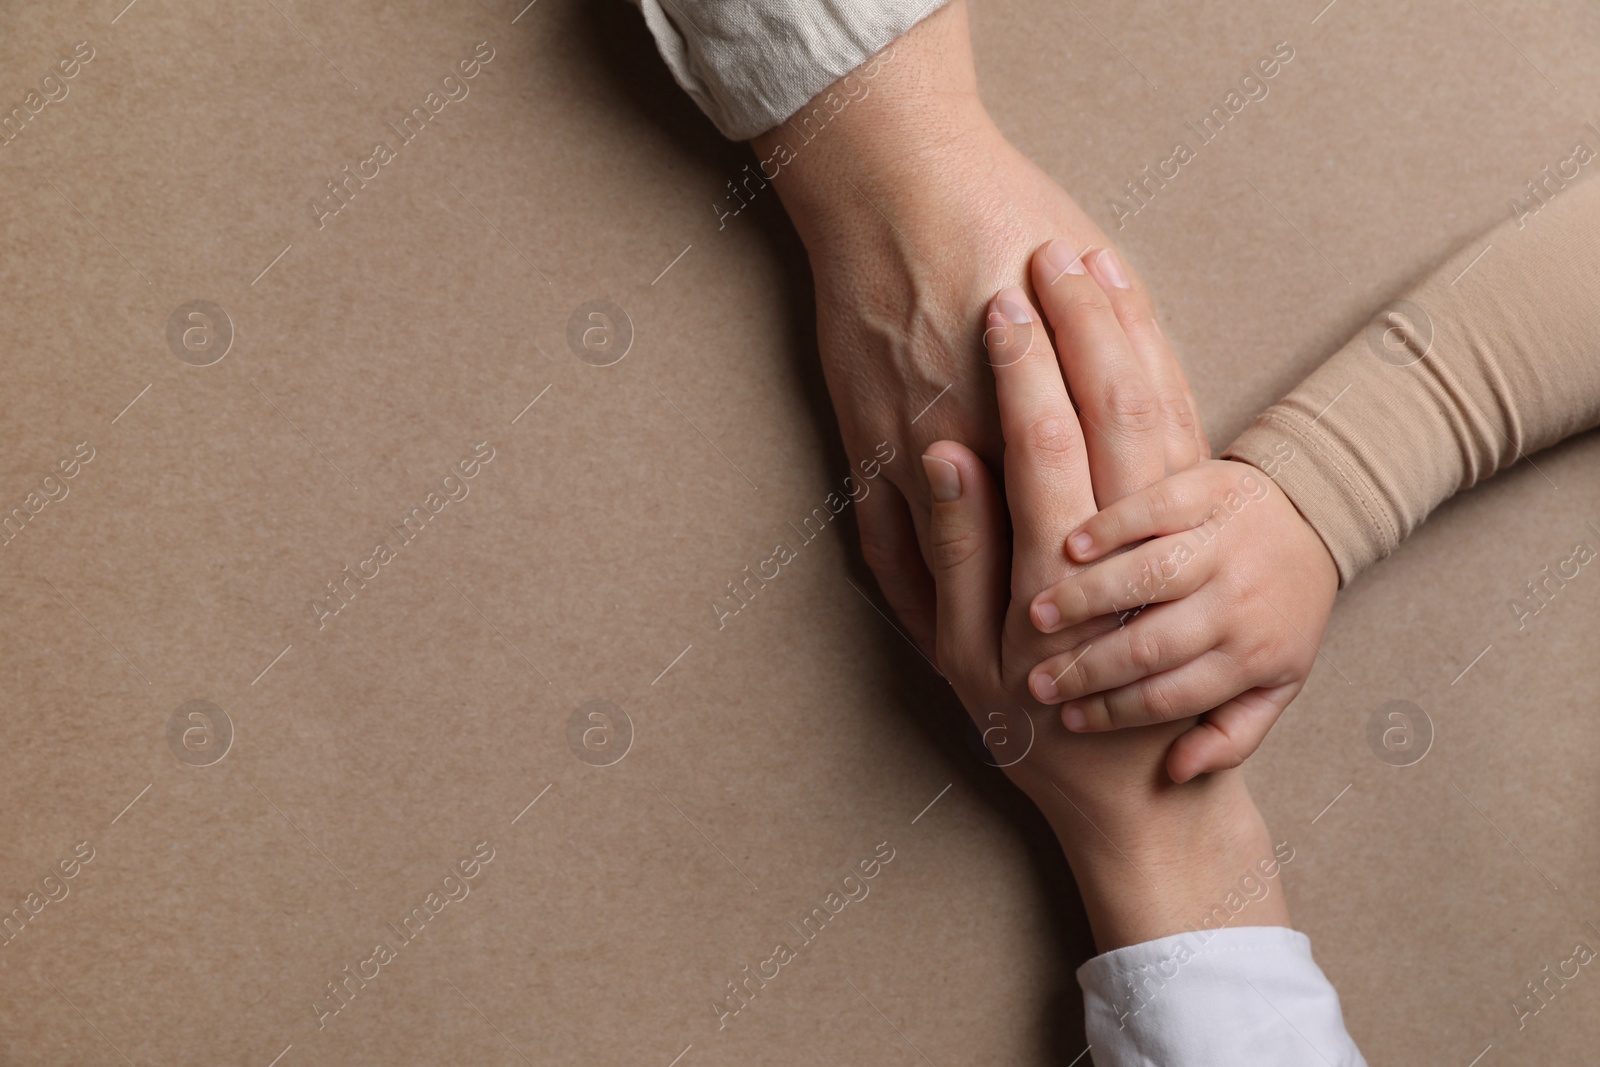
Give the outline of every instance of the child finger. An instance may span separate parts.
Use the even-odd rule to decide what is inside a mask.
[[[1060,710],[1063,725],[1072,732],[1092,732],[1166,722],[1198,715],[1218,706],[1251,687],[1234,658],[1216,648],[1176,668],[1152,675],[1131,684],[1078,699],[1063,705]]]
[[[1218,552],[1208,552],[1194,537],[1181,534],[1149,541],[1129,551],[1066,577],[1036,596],[1030,606],[1030,616],[1036,628],[1048,635],[1093,618],[1126,611],[1151,604],[1176,600],[1193,593],[1214,576],[1219,564]]]
[[[1081,524],[1067,539],[1068,554],[1077,562],[1091,562],[1118,548],[1152,537],[1179,533],[1200,526],[1216,512],[1219,500],[1228,490],[1226,464],[1207,462],[1170,476],[1136,493],[1111,503]]]
[[[1056,704],[1115,689],[1192,662],[1216,647],[1220,634],[1211,614],[1197,610],[1174,609],[1148,613],[1131,623],[1087,642],[1083,647],[1049,658],[1030,671],[1029,690],[1041,704]]]

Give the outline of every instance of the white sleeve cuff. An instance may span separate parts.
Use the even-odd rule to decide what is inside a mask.
[[[1344,1026],[1338,995],[1312,957],[1308,937],[1289,928],[1264,926],[1195,931],[1118,949],[1091,959],[1076,972],[1085,997],[1087,1035],[1096,1067],[1353,1067],[1367,1066]]]
[[[834,81],[848,74],[947,0],[633,0],[640,8],[664,59],[677,81],[729,139],[743,140],[778,125]]]

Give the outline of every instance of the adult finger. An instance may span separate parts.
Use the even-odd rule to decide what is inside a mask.
[[[1033,282],[1055,336],[1061,368],[1079,411],[1095,498],[1102,506],[1158,481],[1166,473],[1160,414],[1155,395],[1103,288],[1086,273],[1082,261],[1064,240],[1049,241],[1032,259]]]
[[[1007,578],[1008,566],[1004,506],[984,463],[966,447],[948,441],[931,444],[922,459],[932,498],[929,538],[937,596],[937,661],[960,693],[965,687],[991,686],[999,674],[999,637],[1009,600]]]
[[[1179,736],[1169,749],[1166,764],[1169,775],[1175,783],[1183,784],[1200,774],[1236,767],[1256,751],[1269,731],[1303,687],[1303,681],[1275,687],[1249,690],[1202,717],[1200,722]]]
[[[990,302],[984,341],[995,377],[1000,421],[1006,445],[1004,462],[1005,482],[1015,543],[1012,576],[1012,595],[1025,600],[1067,571],[1064,536],[1094,512],[1094,500],[1082,431],[1070,400],[1052,347],[1041,322],[1020,288],[1005,289]]]
[[[1030,607],[1030,618],[1041,633],[1054,633],[1086,620],[1147,605],[1175,600],[1193,593],[1216,573],[1221,559],[1216,551],[1207,552],[1195,536],[1177,535],[1158,539],[1068,576],[1035,597]]]
[[[1128,625],[1109,632],[1088,642],[1084,647],[1059,654],[1039,664],[1029,674],[1029,690],[1041,704],[1057,704],[1125,686],[1191,662],[1216,647],[1221,635],[1212,615],[1175,606],[1171,610],[1144,613]]]
[[[1166,474],[1182,470],[1210,455],[1191,388],[1169,340],[1160,327],[1148,288],[1140,277],[1109,247],[1084,255],[1090,272],[1106,293],[1137,360],[1154,392],[1161,423]]]
[[[889,604],[924,655],[933,659],[936,631],[934,582],[924,559],[923,551],[908,503],[898,488],[884,478],[857,503],[862,555]]]
[[[1215,648],[1178,667],[1149,676],[1131,684],[1075,700],[1061,706],[1062,723],[1070,730],[1076,732],[1099,731],[1171,721],[1201,714],[1224,703],[1253,686],[1242,674],[1238,662],[1228,653]]]

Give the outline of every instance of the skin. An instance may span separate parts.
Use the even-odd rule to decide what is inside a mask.
[[[809,143],[784,124],[751,142],[763,160],[788,144],[795,153],[774,185],[807,249],[815,279],[821,359],[852,465],[870,454],[885,439],[916,454],[939,438],[961,439],[998,466],[1002,447],[992,381],[973,352],[985,327],[983,309],[998,288],[1029,285],[1026,266],[1031,253],[1052,237],[1063,238],[1073,253],[1110,242],[1061,188],[1004,139],[979,100],[968,32],[965,0],[955,0],[914,26],[878,63],[871,81],[842,79],[812,102],[820,107],[830,91],[857,96]],[[934,599],[925,546],[930,504],[926,481],[913,470],[886,471],[894,490],[874,493],[859,512],[863,551],[888,599],[925,651],[933,649]],[[1117,419],[1161,428],[1173,441],[1163,470],[1178,471],[1206,453],[1189,388],[1176,363],[1149,361],[1139,384],[1116,396]],[[1137,274],[1123,262],[1122,269],[1144,292]]]
[[[1020,290],[1005,290],[990,304],[986,346],[993,371],[1005,449],[1006,500],[981,456],[957,442],[936,442],[923,454],[931,501],[929,533],[938,602],[937,650],[950,680],[1007,774],[1047,815],[1078,882],[1098,947],[1102,952],[1197,928],[1243,876],[1272,861],[1272,842],[1237,770],[1222,771],[1176,785],[1164,771],[1168,749],[1193,723],[1183,720],[1105,733],[1072,733],[1027,691],[1027,667],[1053,651],[1061,637],[1039,633],[1029,617],[1034,598],[1060,569],[1084,573],[1062,557],[1061,538],[1092,515],[1111,484],[1137,492],[1161,465],[1162,435],[1148,433],[1130,444],[1109,427],[1078,419],[1064,386],[1078,365],[1102,359],[1113,366],[1126,339],[1108,291],[1086,274],[1058,274],[1045,251],[1033,259],[1033,278],[1061,353],[1059,357]],[[1250,905],[1249,925],[1290,925],[1282,892]]]
[[[1026,265],[1032,252],[1054,236],[1066,249],[1056,258],[1085,267],[1111,297],[1119,332],[1099,348],[1099,358],[1066,365],[1067,388],[1103,446],[1086,455],[1101,506],[1187,469],[1210,454],[1187,381],[1156,319],[1145,284],[1068,194],[1006,141],[982,106],[972,59],[965,0],[955,0],[923,20],[882,54],[822,92],[801,114],[833,97],[850,99],[811,140],[784,124],[752,140],[762,160],[790,152],[775,187],[808,251],[815,280],[821,361],[852,466],[869,457],[881,440],[918,453],[940,438],[960,439],[997,470],[1004,450],[993,379],[972,353],[989,325],[984,309],[995,290],[1013,286],[1037,301],[1045,298]],[[1176,610],[1152,610],[1139,630],[1142,649],[1120,636],[1062,675],[1054,702],[1071,701],[1062,714],[1081,712],[1089,730],[1215,711],[1174,747],[1170,771],[1178,780],[1236,765],[1251,753],[1304,681],[1332,602],[1323,579],[1331,562],[1316,536],[1286,501],[1250,513],[1211,555],[1230,559],[1204,570],[1211,578]],[[935,660],[936,602],[929,568],[931,503],[926,477],[898,464],[858,510],[862,550],[886,597],[926,655]],[[1028,664],[1047,680],[1067,669],[1078,646],[1123,625],[1106,599],[1099,614],[1049,626],[1062,639],[1057,657]],[[1052,520],[1029,530],[1042,543],[1054,539],[1052,566],[1065,567],[1064,539],[1077,528]],[[1270,628],[1263,603],[1284,609],[1301,636],[1292,641]],[[1307,596],[1283,585],[1283,574],[1313,573]],[[1117,452],[1143,457],[1137,471],[1114,462]],[[1113,690],[1097,694],[1084,688],[1100,677]],[[1276,548],[1262,554],[1246,531]],[[1141,662],[1154,679],[1129,677]],[[1123,546],[1107,545],[1083,563]]]
[[[1093,516],[1068,538],[1072,559],[1089,564],[1126,545],[1138,547],[1067,577],[1033,599],[1030,616],[1042,633],[1054,633],[1107,612],[1126,612],[1153,603],[1125,626],[1071,655],[1048,657],[1031,672],[1030,689],[1042,703],[1062,703],[1062,721],[1071,730],[1108,730],[1207,713],[1201,726],[1175,743],[1168,767],[1176,782],[1213,768],[1224,754],[1239,762],[1253,752],[1310,675],[1338,587],[1337,565],[1319,537],[1272,480],[1248,464],[1210,460],[1115,502]]]

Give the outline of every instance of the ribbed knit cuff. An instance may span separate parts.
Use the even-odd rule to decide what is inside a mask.
[[[1283,402],[1264,411],[1223,453],[1223,458],[1236,459],[1257,467],[1272,478],[1324,542],[1336,564],[1342,589],[1372,563],[1391,554],[1401,537],[1377,493],[1354,463],[1349,462],[1349,445],[1325,435],[1315,421]]]

